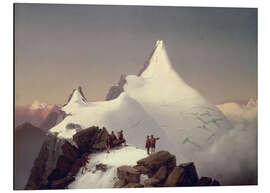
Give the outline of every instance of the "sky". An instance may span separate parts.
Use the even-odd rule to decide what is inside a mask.
[[[50,104],[64,104],[72,90],[81,85],[88,101],[97,101],[104,100],[110,87],[118,82],[121,74],[137,74],[151,53],[157,40],[163,40],[169,57],[174,68],[187,83],[201,93],[205,98],[216,104],[226,101],[245,101],[252,97],[257,99],[257,9],[247,8],[212,8],[178,7],[112,6],[37,4],[15,4],[15,105],[22,105],[31,104],[35,99]]]

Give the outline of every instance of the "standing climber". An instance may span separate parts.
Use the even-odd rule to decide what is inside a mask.
[[[88,154],[86,153],[85,154],[84,153],[82,157],[81,161],[82,159],[81,165],[82,163],[82,175],[87,168],[86,167],[86,165],[89,163],[88,158]]]
[[[150,139],[148,135],[146,139],[145,148],[147,149],[147,153],[149,156],[150,152],[149,153],[150,145]]]
[[[117,138],[115,134],[114,135],[114,131],[112,131],[110,136],[112,141],[117,140]]]
[[[107,153],[110,153],[111,143],[111,139],[110,135],[107,135],[106,140],[106,149]]]
[[[154,137],[154,135],[151,135],[150,142],[151,154],[154,153],[155,153],[155,148],[156,140],[157,140],[161,139],[159,137],[157,138]]]
[[[125,140],[123,135],[123,131],[122,129],[119,133],[118,131],[118,138],[119,140],[123,140],[124,145],[127,146],[126,144],[126,140]]]

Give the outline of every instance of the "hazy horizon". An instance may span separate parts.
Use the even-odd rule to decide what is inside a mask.
[[[51,104],[64,104],[73,89],[81,85],[86,96],[89,101],[104,100],[110,87],[117,84],[121,74],[137,74],[149,56],[154,46],[156,40],[160,39],[164,41],[168,54],[174,68],[185,81],[213,103],[225,101],[245,101],[251,98],[257,98],[257,9],[251,8],[225,8],[169,7],[118,6],[32,4],[16,4],[15,9],[15,105],[22,105],[30,104],[35,100]]]

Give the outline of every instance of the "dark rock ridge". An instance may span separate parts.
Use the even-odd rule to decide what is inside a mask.
[[[23,190],[27,182],[27,178],[29,177],[34,161],[37,156],[46,137],[46,133],[44,132],[39,128],[34,126],[30,123],[25,123],[15,128],[14,133],[14,178],[15,176],[14,183],[14,189],[17,190]]]
[[[120,76],[120,80],[118,81],[118,85],[114,86],[112,86],[109,90],[108,94],[106,95],[106,99],[104,100],[112,100],[116,98],[124,91],[123,89],[124,85],[126,82],[126,75],[121,74],[123,75]]]
[[[218,181],[209,177],[202,177],[199,179],[194,162],[184,163],[177,166],[175,156],[166,151],[160,151],[142,159],[137,161],[137,165],[132,167],[130,166],[122,166],[117,169],[117,176],[119,180],[114,184],[114,188],[130,188],[153,187],[174,187],[197,186],[219,186],[220,184]],[[140,185],[140,176],[143,174],[149,177]]]
[[[104,151],[106,148],[106,137],[109,135],[105,127],[101,129],[94,126],[83,130],[77,133],[73,137],[73,141],[71,142],[64,139],[57,138],[56,135],[48,134],[42,146],[38,156],[35,161],[31,171],[31,173],[25,188],[26,190],[43,189],[63,189],[67,187],[71,182],[75,180],[74,176],[78,173],[82,165],[82,161],[84,156],[94,152]],[[108,166],[101,164],[97,166],[96,170],[106,171]],[[118,140],[114,140],[112,147],[119,145],[124,141]],[[74,142],[76,144],[71,144]]]
[[[82,88],[80,85],[77,90],[78,90],[78,91],[81,95],[82,96],[82,100],[85,102],[87,102],[87,99],[86,99],[84,94],[82,90]],[[70,101],[73,95],[76,90],[77,89],[73,89],[72,93],[70,94],[68,100],[67,101],[63,106],[63,107],[67,105]]]

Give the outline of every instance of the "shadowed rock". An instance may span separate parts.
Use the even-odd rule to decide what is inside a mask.
[[[140,179],[140,174],[137,170],[130,166],[122,166],[117,168],[117,177],[121,180],[126,180],[128,182],[139,183]]]
[[[171,154],[167,151],[161,151],[154,153],[149,156],[138,161],[137,160],[137,165],[142,165],[154,171],[158,170],[161,166],[165,166],[169,169],[167,170],[172,170],[176,165],[176,160],[175,156]]]
[[[145,187],[141,184],[137,183],[128,183],[128,184],[122,187],[123,188],[140,188]]]
[[[125,180],[119,180],[116,182],[115,183],[113,187],[116,188],[121,188],[127,184],[127,181]]]
[[[164,185],[164,186],[169,187],[174,187],[178,186],[178,185],[183,183],[184,177],[184,169],[180,167],[176,166],[173,170],[169,175]]]

